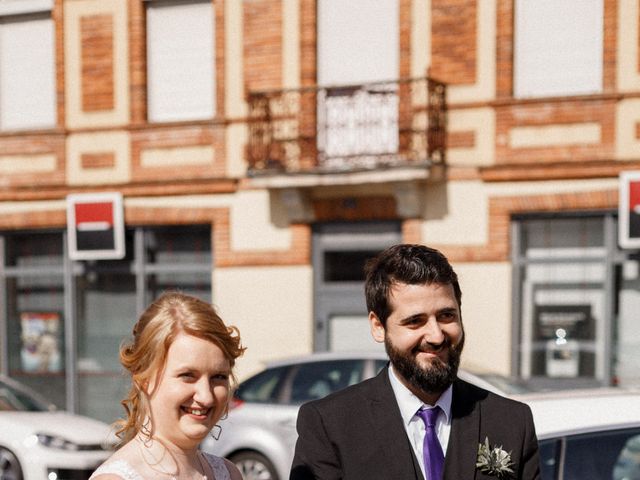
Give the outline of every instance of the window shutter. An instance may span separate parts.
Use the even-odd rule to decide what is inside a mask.
[[[157,122],[204,119],[212,118],[215,113],[215,83],[214,66],[215,62],[214,35],[214,15],[212,2],[197,2],[176,4],[156,3],[149,3],[147,8],[148,76],[148,120]]]
[[[0,21],[0,130],[15,130],[53,127],[56,123],[56,89],[54,51],[54,30],[53,21],[49,18],[40,18],[18,21]]]

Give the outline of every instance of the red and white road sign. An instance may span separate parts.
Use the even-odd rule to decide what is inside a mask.
[[[67,196],[67,223],[69,243],[69,257],[74,260],[119,259],[125,256],[123,211],[122,204],[122,195],[116,191],[106,193],[84,194],[75,194]]]
[[[640,171],[627,171],[621,173],[619,179],[619,235],[618,242],[620,247],[629,249],[640,248]]]

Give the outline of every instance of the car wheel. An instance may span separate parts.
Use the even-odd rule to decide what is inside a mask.
[[[22,480],[23,477],[21,468],[17,458],[12,452],[4,448],[0,447],[0,480]]]
[[[272,463],[262,454],[255,452],[241,452],[230,457],[230,459],[238,468],[244,480],[280,480]]]

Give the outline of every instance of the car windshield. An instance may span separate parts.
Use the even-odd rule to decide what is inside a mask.
[[[17,386],[11,385],[4,381],[0,380],[0,411],[27,411],[31,412],[44,411],[48,411],[49,409],[48,405],[43,401],[39,399],[28,391]]]

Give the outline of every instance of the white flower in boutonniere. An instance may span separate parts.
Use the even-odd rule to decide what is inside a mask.
[[[491,448],[488,437],[485,437],[485,443],[479,443],[476,465],[477,469],[486,474],[496,476],[501,479],[508,479],[514,472],[512,468],[513,466],[510,453],[502,449],[503,446]]]

